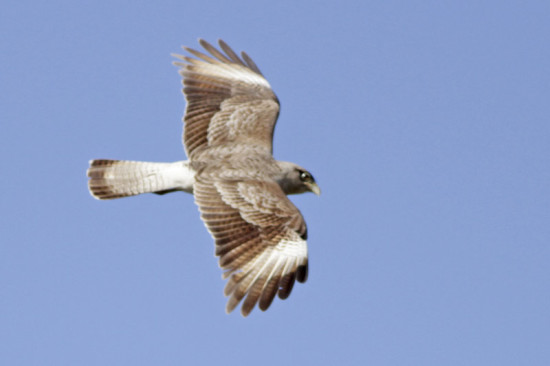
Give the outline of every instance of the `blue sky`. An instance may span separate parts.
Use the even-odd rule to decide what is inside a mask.
[[[548,365],[550,361],[550,188],[550,3],[543,1],[352,1],[136,1],[13,1],[3,4],[0,19],[0,135],[2,206],[0,257],[0,363],[7,365],[136,365],[255,364],[468,365]],[[291,198],[304,214],[309,228],[310,274],[307,284],[297,285],[287,301],[276,300],[268,312],[255,311],[247,318],[224,312],[223,286],[212,243],[189,194],[148,195],[107,202],[96,201],[88,194],[85,173],[90,158],[110,158],[172,162],[185,158],[181,143],[183,100],[179,75],[170,55],[185,45],[196,47],[199,36],[213,42],[220,38],[253,57],[283,104],[274,142],[275,157],[305,165],[315,176],[324,193],[319,198],[311,194]]]

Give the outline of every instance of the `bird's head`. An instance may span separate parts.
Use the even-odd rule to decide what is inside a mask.
[[[285,162],[277,162],[282,171],[281,177],[276,180],[286,194],[298,194],[308,192],[312,192],[320,196],[321,191],[312,174],[303,168],[293,163]]]

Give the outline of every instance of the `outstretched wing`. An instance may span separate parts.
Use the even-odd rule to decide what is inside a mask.
[[[223,53],[200,38],[199,42],[211,56],[202,53],[186,47],[184,49],[197,58],[178,55],[173,55],[185,62],[174,62],[181,67],[180,72],[183,78],[183,90],[187,103],[184,119],[185,124],[183,138],[188,157],[192,160],[194,151],[205,146],[209,147],[231,143],[249,144],[261,147],[271,154],[273,131],[279,111],[279,103],[269,84],[255,64],[246,53],[242,52],[242,60],[224,41],[218,40]]]
[[[215,240],[216,248],[216,255],[220,257],[219,264],[225,271],[222,277],[229,278],[224,290],[225,296],[230,296],[226,308],[226,312],[231,312],[246,295],[240,312],[246,317],[257,303],[263,312],[270,306],[276,294],[283,300],[288,297],[296,280],[300,282],[306,282],[308,267],[306,236],[306,225],[298,209],[294,206],[275,182],[254,180],[236,181],[205,181],[199,174],[194,186],[195,199],[201,212],[201,217]]]

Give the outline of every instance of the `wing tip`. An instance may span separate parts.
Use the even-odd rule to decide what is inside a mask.
[[[229,64],[233,64],[242,66],[263,77],[263,75],[258,66],[246,52],[242,51],[240,58],[237,54],[223,39],[219,38],[216,40],[221,50],[220,50],[200,36],[197,40],[200,46],[202,46],[213,58],[188,46],[182,46],[182,49],[188,53],[208,63],[214,64],[219,62]],[[187,56],[172,53],[171,56],[187,62],[192,63],[194,59]],[[183,65],[176,64],[177,60],[172,63],[180,67]]]

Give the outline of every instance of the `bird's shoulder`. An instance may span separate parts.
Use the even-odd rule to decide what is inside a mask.
[[[260,146],[250,145],[246,145],[235,143],[203,148],[195,153],[191,162],[192,166],[199,175],[208,176],[240,176],[245,177],[251,175],[261,177],[268,177],[275,173],[279,168],[273,156]]]

